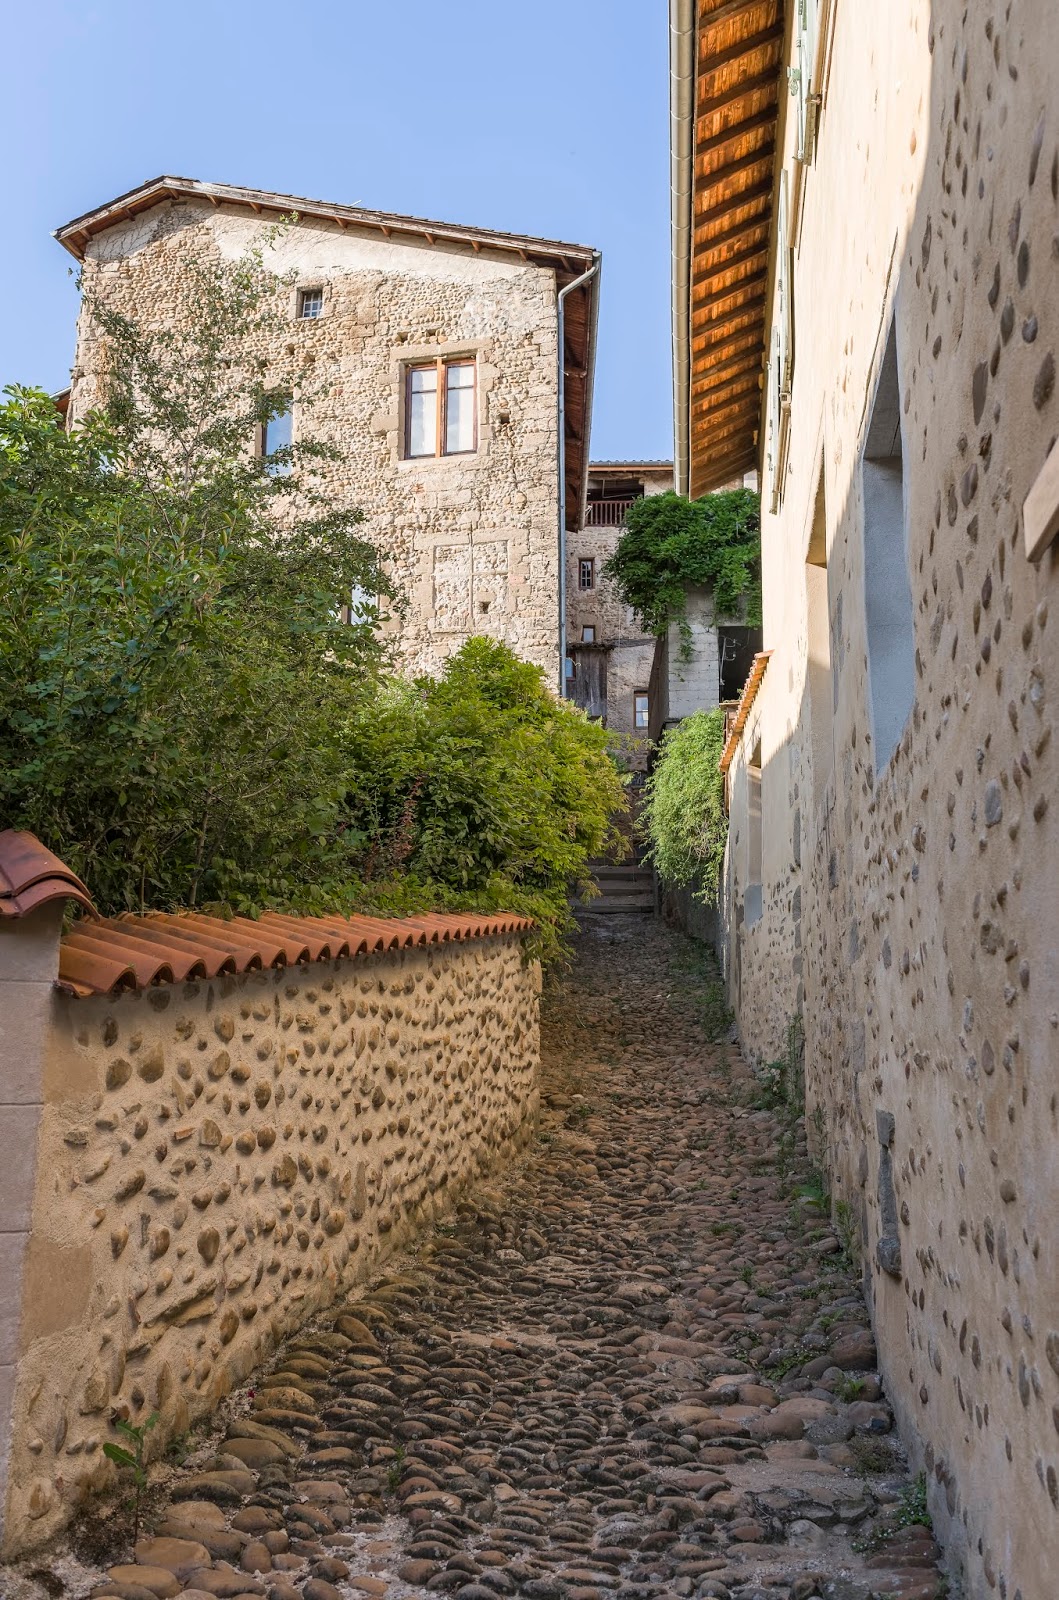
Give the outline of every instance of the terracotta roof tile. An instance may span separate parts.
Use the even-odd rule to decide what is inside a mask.
[[[750,674],[742,691],[719,764],[720,771],[726,775],[733,759],[742,733],[764,676],[772,650],[755,653]]]
[[[0,830],[0,918],[18,918],[26,915],[38,906],[56,900],[73,900],[94,914],[94,909],[87,889],[78,877],[30,832],[11,829]]]
[[[58,986],[74,996],[115,993],[154,985],[343,958],[459,940],[529,932],[532,920],[506,913],[480,915],[465,913],[394,918],[325,916],[307,917],[268,912],[258,920],[242,917],[227,919],[196,913],[126,915],[98,919],[86,887],[68,867],[28,831],[0,830],[0,918],[21,918],[37,906],[58,899],[72,899],[91,914],[91,920],[79,921],[61,941]]]
[[[525,933],[533,927],[532,920],[505,913],[481,915],[463,913],[396,918],[323,916],[304,917],[268,912],[259,919],[228,919],[188,913],[114,917],[79,925],[63,939],[60,949],[59,986],[72,995],[108,994],[190,979],[368,955],[374,953],[492,936]]]

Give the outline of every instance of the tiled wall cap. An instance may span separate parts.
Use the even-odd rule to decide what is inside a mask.
[[[94,909],[87,888],[75,874],[31,833],[23,830],[5,829],[0,832],[0,918],[21,918],[40,905],[57,900],[72,900],[94,915]]]
[[[532,920],[504,913],[488,915],[460,914],[389,918],[297,917],[268,912],[258,920],[179,913],[115,917],[79,925],[64,938],[60,947],[59,987],[73,996],[106,994],[184,980],[367,955],[382,952],[501,935],[520,935],[532,929]]]

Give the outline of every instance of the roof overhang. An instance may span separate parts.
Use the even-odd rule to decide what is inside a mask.
[[[598,252],[588,246],[383,212],[284,194],[167,175],[152,179],[55,229],[54,237],[79,261],[83,261],[93,237],[162,204],[198,199],[217,208],[238,208],[272,221],[295,214],[301,219],[333,225],[337,230],[439,249],[507,257],[554,272],[557,291],[583,275],[598,258]],[[586,491],[598,304],[598,273],[569,295],[565,303],[565,349],[562,355],[565,376],[567,525],[579,527]]]
[[[719,764],[719,770],[726,775],[737,750],[742,735],[765,674],[772,650],[755,653],[750,673],[730,722],[724,749]]]
[[[670,0],[671,48],[672,243],[675,453],[677,489],[696,498],[758,466],[770,262],[785,24],[783,0]]]

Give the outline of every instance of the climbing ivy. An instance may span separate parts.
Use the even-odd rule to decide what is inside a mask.
[[[684,616],[687,587],[700,585],[712,589],[716,616],[739,616],[750,626],[761,625],[760,541],[760,496],[752,490],[739,487],[692,500],[671,492],[635,500],[627,512],[625,529],[603,572],[613,580],[623,601],[635,609],[646,631],[662,636],[675,621],[680,629],[686,655],[691,636]]]
[[[722,868],[728,825],[724,807],[724,782],[719,766],[724,740],[724,712],[720,708],[692,713],[664,735],[658,760],[648,780],[641,825],[648,841],[647,854],[665,883],[678,887],[693,885],[696,898],[706,904],[716,904]]]

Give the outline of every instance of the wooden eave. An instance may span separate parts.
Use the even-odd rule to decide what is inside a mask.
[[[697,0],[689,320],[690,377],[689,381],[690,493],[695,498],[733,479],[757,463],[765,347],[769,238],[772,224],[779,103],[783,80],[785,18],[782,0]]]

